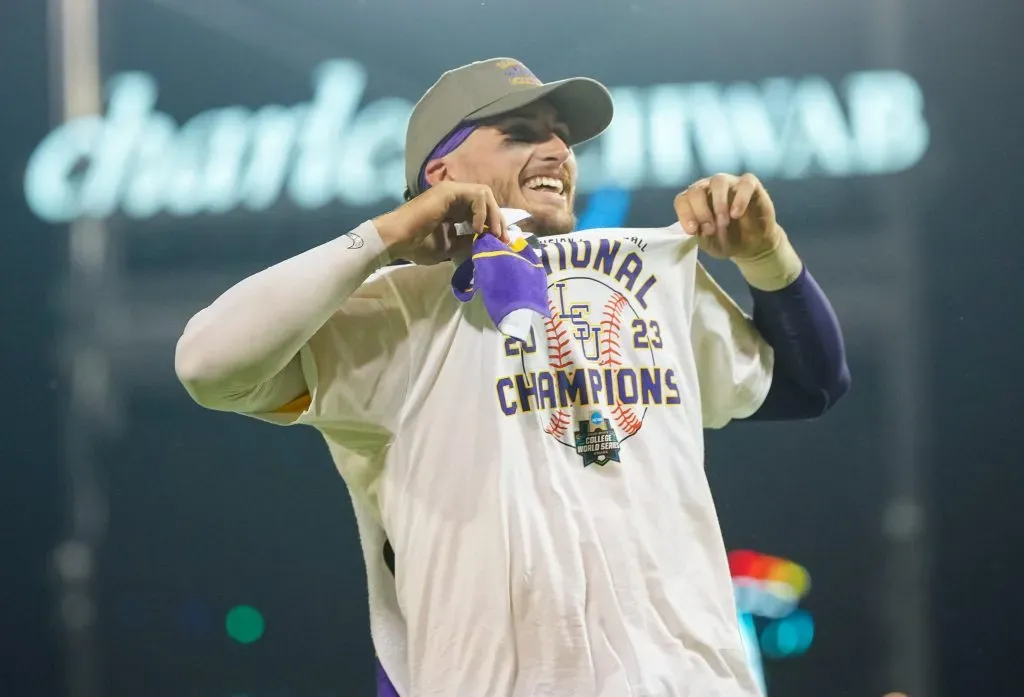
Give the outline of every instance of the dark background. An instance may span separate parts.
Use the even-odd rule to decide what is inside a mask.
[[[883,602],[887,549],[882,520],[890,488],[885,435],[906,409],[920,418],[930,554],[928,573],[932,679],[928,696],[1020,695],[1018,582],[1024,529],[1019,520],[1022,331],[1021,134],[1024,6],[1012,2],[907,2],[905,26],[872,23],[863,5],[845,1],[810,9],[797,2],[686,4],[652,0],[617,4],[600,13],[588,4],[525,2],[226,2],[204,12],[202,3],[114,0],[102,3],[104,75],[135,69],[153,73],[161,86],[159,108],[182,121],[202,110],[233,104],[295,103],[309,99],[311,68],[329,57],[355,58],[371,71],[367,99],[395,94],[412,100],[446,68],[493,54],[522,57],[544,80],[584,73],[614,86],[820,74],[834,81],[857,70],[896,68],[913,75],[924,91],[931,143],[924,160],[908,172],[882,177],[767,182],[791,236],[807,257],[846,322],[855,390],[826,420],[812,424],[737,426],[709,435],[709,470],[729,548],[749,547],[796,560],[810,569],[815,588],[805,603],[817,620],[816,642],[807,656],[768,665],[770,695],[868,695],[906,689],[883,668],[892,643]],[[108,502],[109,525],[97,558],[95,643],[98,695],[315,696],[371,694],[363,571],[345,489],[314,432],[286,431],[194,408],[172,380],[172,342],[188,316],[241,276],[352,227],[374,212],[333,205],[308,213],[283,205],[266,214],[109,222],[122,244],[123,288],[135,313],[163,328],[152,340],[112,347],[121,424],[93,444]],[[0,9],[3,91],[0,181],[3,390],[0,491],[3,535],[0,695],[73,695],[50,555],[67,530],[68,480],[61,474],[68,381],[60,366],[67,226],[44,224],[26,208],[22,177],[28,156],[56,122],[51,109],[45,3],[16,0]],[[886,251],[867,233],[889,229],[895,218],[912,228],[920,287],[908,271],[906,293],[921,292],[915,359],[924,378],[923,399],[903,405],[886,396],[896,350],[896,329],[849,316],[873,316]],[[265,638],[247,647],[227,640],[222,627],[227,607],[252,604],[268,618]],[[628,224],[662,224],[674,190],[638,191]],[[898,30],[902,47],[898,60],[878,53],[878,35]],[[849,234],[866,238],[856,255],[832,258],[830,244],[846,251]],[[899,283],[883,285],[896,304],[903,293]],[[144,305],[168,286],[176,293]]]

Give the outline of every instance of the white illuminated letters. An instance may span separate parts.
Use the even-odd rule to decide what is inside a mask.
[[[334,202],[365,208],[398,201],[404,186],[402,147],[412,102],[392,96],[364,104],[368,72],[357,62],[338,59],[316,68],[312,101],[292,106],[270,105],[253,110],[234,105],[202,112],[180,125],[157,109],[158,87],[155,78],[142,72],[116,75],[108,83],[107,114],[70,120],[47,135],[30,157],[24,182],[27,203],[40,219],[62,223],[80,217],[106,217],[120,213],[140,220],[164,213],[180,217],[222,214],[240,208],[259,213],[284,199],[301,209],[318,209]],[[615,88],[616,118],[604,135],[579,149],[582,192],[602,186],[679,188],[705,173],[751,171],[766,179],[875,175],[902,171],[916,164],[927,150],[929,135],[922,92],[913,77],[900,72],[863,72],[848,76],[839,90],[822,77],[772,78],[756,83],[701,83]]]
[[[850,119],[858,163],[858,170],[867,174],[878,174],[905,170],[916,164],[926,152],[929,142],[929,130],[924,118],[924,98],[919,85],[906,74],[898,72],[855,73],[847,78],[846,83],[850,107]]]

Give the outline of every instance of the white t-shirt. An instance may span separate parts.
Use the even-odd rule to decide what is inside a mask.
[[[368,571],[373,639],[379,658],[403,697],[746,697],[760,694],[740,638],[724,544],[704,469],[703,428],[717,428],[756,411],[769,389],[774,354],[743,313],[698,263],[696,242],[676,225],[668,228],[595,230],[541,239],[552,318],[534,322],[532,340],[521,344],[498,333],[478,297],[463,305],[451,293],[452,264],[392,267],[372,276],[300,353],[311,401],[297,421],[321,430],[354,501]],[[386,536],[395,551],[396,576],[385,567],[382,550]]]

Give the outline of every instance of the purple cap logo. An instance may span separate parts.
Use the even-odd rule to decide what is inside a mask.
[[[509,80],[510,83],[516,85],[539,85],[543,83],[524,65],[518,61],[506,60],[502,60],[496,64],[498,68],[503,70],[504,74]]]

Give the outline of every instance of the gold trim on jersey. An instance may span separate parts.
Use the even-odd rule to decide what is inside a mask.
[[[296,414],[304,412],[311,404],[311,398],[308,391],[284,405],[274,410],[274,413],[283,414]]]

